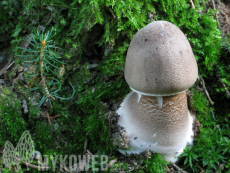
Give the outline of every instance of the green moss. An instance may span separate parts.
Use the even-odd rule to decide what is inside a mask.
[[[82,153],[84,141],[88,140],[88,148],[93,154],[100,150],[109,155],[115,155],[116,148],[110,143],[109,130],[105,122],[105,115],[110,109],[108,102],[112,100],[116,102],[119,98],[123,98],[130,90],[124,78],[123,73],[127,49],[133,36],[138,30],[154,20],[166,20],[176,25],[186,34],[198,63],[200,75],[204,77],[208,91],[215,104],[211,106],[203,92],[192,89],[194,95],[192,104],[197,114],[198,119],[203,126],[192,149],[187,149],[181,159],[181,163],[185,164],[184,169],[189,172],[194,171],[200,171],[199,166],[204,170],[213,171],[218,167],[217,162],[226,162],[230,159],[225,152],[229,142],[227,137],[229,133],[228,126],[230,117],[229,102],[226,90],[230,88],[229,57],[229,38],[222,40],[223,49],[221,49],[221,37],[214,17],[215,11],[207,7],[208,0],[198,0],[194,2],[196,8],[192,9],[189,0],[155,0],[151,1],[147,0],[142,1],[134,0],[121,1],[105,0],[99,1],[83,0],[71,0],[21,1],[16,0],[8,2],[4,1],[0,7],[1,14],[0,21],[6,24],[4,28],[0,27],[0,35],[4,40],[3,48],[11,45],[10,50],[17,55],[22,54],[19,50],[14,48],[20,46],[26,34],[37,30],[37,26],[45,26],[47,31],[53,27],[56,35],[52,39],[62,48],[54,51],[61,56],[61,61],[65,63],[65,74],[59,79],[63,87],[59,92],[64,97],[70,96],[72,92],[67,82],[73,83],[76,93],[72,100],[53,100],[53,111],[50,116],[60,115],[51,120],[51,127],[45,117],[41,118],[41,113],[34,111],[36,107],[34,103],[40,103],[39,91],[28,94],[22,82],[19,87],[14,86],[27,101],[29,113],[25,115],[21,111],[19,99],[13,97],[11,90],[3,89],[7,97],[0,97],[2,101],[0,107],[0,119],[4,123],[0,123],[1,139],[0,145],[4,145],[5,140],[16,141],[25,129],[30,130],[34,137],[37,149],[44,154]],[[154,155],[152,159],[147,159],[145,167],[140,167],[140,172],[146,169],[150,172],[158,171],[164,171],[165,164],[161,160],[158,155]],[[220,83],[218,77],[222,79],[226,86],[226,89]],[[204,153],[209,153],[215,160],[208,160],[208,155]],[[13,100],[15,107],[6,107]],[[97,64],[97,68],[87,68],[93,64]],[[15,55],[15,64],[20,63]],[[218,122],[213,121],[213,112]],[[46,111],[47,107],[45,105],[41,111]],[[32,84],[28,83],[28,87],[33,88]],[[34,99],[33,104],[29,97]],[[219,155],[227,158],[222,159]],[[8,15],[10,10],[12,16]]]
[[[165,173],[166,171],[165,167],[167,166],[167,163],[164,159],[163,161],[160,154],[152,154],[152,155],[150,159],[146,159],[145,163],[146,171],[146,172],[153,173]]]
[[[15,145],[19,141],[20,137],[24,131],[25,130],[27,129],[27,125],[22,114],[21,105],[20,101],[18,100],[10,88],[4,87],[0,93],[0,141],[0,146],[4,146],[6,141],[9,141]]]

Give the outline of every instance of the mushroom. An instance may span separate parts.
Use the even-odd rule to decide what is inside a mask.
[[[168,161],[176,162],[178,156],[183,150],[188,143],[192,144],[192,140],[193,130],[192,132],[193,117],[188,110],[187,101],[186,90],[194,84],[198,76],[198,67],[191,47],[186,37],[178,27],[169,22],[163,21],[155,21],[140,29],[134,36],[128,49],[125,67],[125,78],[132,91],[125,98],[117,112],[120,117],[118,121],[119,126],[123,126],[128,135],[130,151],[119,150],[120,152],[129,154],[134,153],[139,154],[147,149],[163,154],[165,159]]]
[[[125,69],[125,78],[131,89],[135,92],[139,94],[139,98],[141,98],[141,95],[156,96],[158,99],[159,106],[162,107],[162,103],[163,101],[162,96],[168,96],[178,94],[186,90],[194,84],[198,76],[198,71],[197,64],[193,52],[189,43],[186,37],[180,29],[176,26],[169,22],[165,21],[156,21],[149,24],[143,28],[138,31],[134,36],[132,40],[128,49],[126,60]]]

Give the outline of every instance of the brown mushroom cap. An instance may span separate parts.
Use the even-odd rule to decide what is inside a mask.
[[[138,31],[134,36],[130,44],[127,54],[125,68],[125,77],[126,81],[132,89],[147,95],[161,95],[163,96],[176,94],[186,90],[194,84],[198,76],[198,69],[196,61],[191,47],[186,37],[183,33],[178,27],[171,23],[166,21],[156,21],[149,24],[143,28]]]

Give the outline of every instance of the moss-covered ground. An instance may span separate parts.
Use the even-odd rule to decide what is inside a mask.
[[[22,134],[27,129],[30,133],[36,149],[43,155],[82,155],[87,153],[110,156],[108,162],[118,159],[107,172],[170,172],[230,172],[230,104],[229,100],[230,72],[229,68],[230,44],[230,37],[226,28],[229,24],[230,19],[226,10],[229,5],[228,1],[215,1],[215,8],[212,0],[127,0],[123,1],[117,0],[34,0],[9,0],[0,2],[0,48],[1,58],[5,58],[4,51],[9,55],[8,61],[13,54],[13,65],[0,78],[0,172],[14,172],[15,165],[11,171],[3,164],[2,153],[6,141],[10,141],[15,148]],[[110,123],[106,120],[106,114],[113,109],[113,104],[123,99],[130,89],[125,81],[123,73],[127,49],[133,36],[139,29],[156,20],[166,20],[178,26],[186,35],[191,45],[198,64],[199,74],[204,78],[206,89],[215,105],[212,105],[205,93],[204,84],[199,81],[190,88],[194,95],[191,101],[191,109],[196,113],[200,126],[193,147],[185,149],[177,165],[180,170],[170,163],[165,163],[159,154],[152,154],[152,157],[144,157],[132,156],[128,158],[121,155],[111,141]],[[53,29],[55,35],[52,39],[58,48],[43,51],[50,57],[50,51],[57,54],[60,58],[56,68],[49,64],[42,78],[41,74],[40,61],[28,62],[19,55],[30,55],[18,47],[25,47],[25,39],[28,35],[37,33],[40,28],[44,28],[44,34]],[[65,98],[71,97],[73,92],[72,85],[75,91],[72,99],[51,99],[52,109],[49,101],[39,105],[46,92],[40,83],[43,78],[51,93],[61,85],[58,92],[60,97]],[[69,172],[64,169],[57,167],[55,172]],[[39,172],[36,168],[29,167],[29,172]],[[5,60],[0,59],[1,66],[3,70]],[[57,79],[58,83],[52,84],[51,78]],[[22,162],[22,172],[26,171],[26,167]],[[224,7],[225,11],[218,11],[219,6]],[[39,58],[42,52],[33,52]],[[38,75],[29,79],[29,75],[38,73]],[[31,43],[28,48],[35,49]],[[38,66],[26,66],[25,64],[34,65]],[[32,164],[37,165],[36,159]],[[69,165],[68,158],[65,165]],[[195,9],[191,6],[193,1]],[[100,164],[95,165],[99,168]]]

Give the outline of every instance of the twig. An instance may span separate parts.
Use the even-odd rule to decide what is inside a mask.
[[[213,8],[216,9],[215,5],[214,0],[212,0]]]
[[[50,118],[49,115],[48,111],[45,115],[47,116],[49,125],[51,126]]]
[[[113,18],[117,18],[116,17],[114,13],[110,7],[109,10],[111,13],[113,17]]]
[[[6,70],[8,70],[12,65],[13,63],[14,65],[14,60],[7,68]]]
[[[207,90],[205,86],[205,83],[203,79],[200,75],[198,75],[200,80],[201,80],[202,86],[205,93],[211,105],[215,104],[214,103],[211,99]]]
[[[92,153],[88,150],[87,149],[87,153],[92,157],[93,157]]]
[[[48,117],[51,118],[55,118],[59,116],[60,116],[60,114],[52,117]]]
[[[0,77],[8,68],[8,67],[13,59],[14,56],[13,55],[9,61],[5,66],[0,72]]]
[[[196,163],[196,164],[201,171],[200,173],[203,173],[205,171],[199,166],[200,165]]]
[[[229,96],[230,98],[230,93],[227,88],[225,84],[219,76],[218,77],[218,78],[225,90],[228,97]]]
[[[47,116],[49,125],[51,126],[51,121],[50,120],[51,118],[55,118],[59,116],[60,116],[60,114],[52,117],[50,117],[48,112],[44,114]]]
[[[22,163],[29,167],[37,169],[50,169],[52,167],[42,167],[30,164],[24,161],[22,161]]]
[[[216,12],[215,15],[218,27],[220,30],[220,27],[218,19]],[[215,11],[216,9],[214,0],[212,0],[213,8]]]
[[[61,167],[65,169],[65,171],[72,173],[70,170],[60,164],[60,168]]]
[[[31,164],[24,161],[21,161],[21,159],[15,157],[16,159],[20,161],[25,165],[32,168],[39,169],[49,169],[52,167],[42,167],[34,165]]]
[[[183,173],[187,173],[187,172],[180,168],[175,164],[172,162],[170,162],[173,167],[179,171]]]
[[[217,119],[216,121],[215,116],[213,110],[211,110],[212,115],[213,119],[213,120],[217,122]]]
[[[195,7],[193,1],[194,0],[190,0],[190,2],[192,6],[193,9],[195,9]]]
[[[112,167],[117,161],[117,158],[116,158],[112,160],[111,160],[108,165],[108,168]]]

